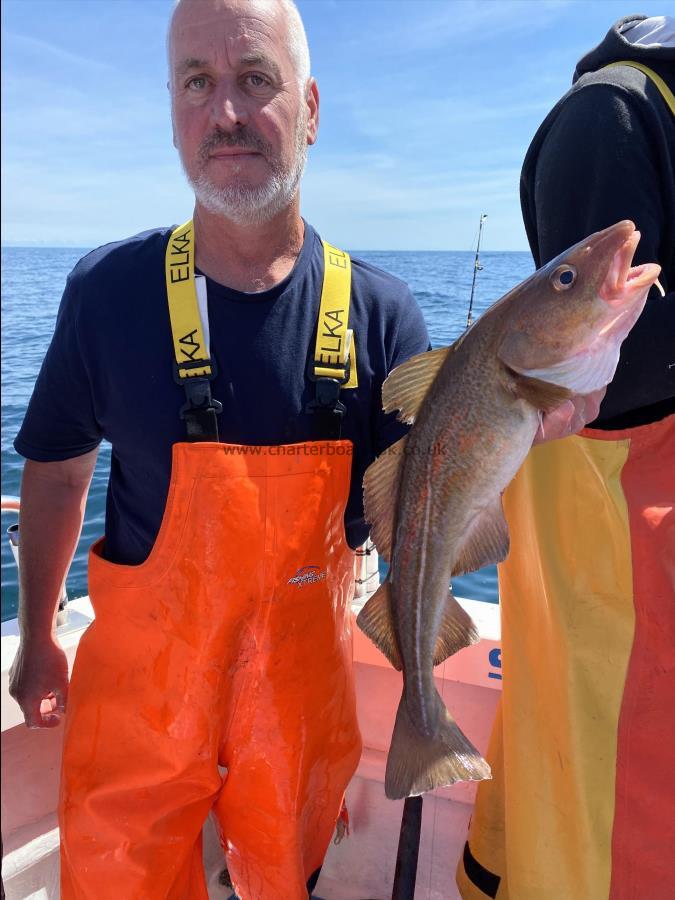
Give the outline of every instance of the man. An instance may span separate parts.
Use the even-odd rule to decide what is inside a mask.
[[[66,661],[52,630],[54,605],[75,546],[99,441],[105,437],[113,447],[104,539],[91,550],[90,593],[97,617],[80,644],[68,700],[60,813],[63,898],[206,897],[200,854],[200,828],[212,807],[220,823],[230,876],[243,899],[307,897],[306,883],[320,866],[360,753],[351,671],[350,640],[354,548],[365,540],[360,481],[369,462],[402,432],[381,410],[380,385],[393,366],[430,345],[421,314],[405,284],[326,245],[300,216],[298,187],[308,146],[317,138],[319,99],[302,24],[293,3],[259,0],[182,0],[175,9],[168,37],[174,141],[196,198],[193,223],[181,229],[159,229],[94,251],[80,262],[68,280],[54,335],[15,447],[27,460],[22,487],[22,640],[10,687],[32,728],[57,724],[68,690]]]
[[[219,822],[230,876],[242,900],[305,898],[324,856],[360,751],[350,667],[350,601],[353,589],[353,548],[365,540],[360,481],[367,465],[402,432],[381,410],[381,383],[394,366],[429,346],[420,311],[403,283],[324,244],[300,215],[298,187],[307,147],[317,138],[319,99],[300,17],[288,0],[182,0],[175,9],[168,37],[174,139],[196,198],[193,223],[161,229],[95,250],[80,262],[69,278],[52,341],[15,447],[27,458],[22,487],[21,644],[10,687],[33,728],[55,725],[65,706],[68,670],[52,629],[55,602],[76,543],[98,444],[105,437],[113,446],[104,540],[92,547],[88,583],[97,618],[81,641],[68,697],[61,800],[62,898],[205,898],[199,843],[202,824],[212,808]],[[578,419],[570,402],[551,419],[563,431]]]
[[[509,558],[501,567],[503,693],[489,751],[494,781],[481,785],[458,880],[463,898],[508,897],[527,900],[671,899],[675,890],[671,864],[675,856],[675,712],[675,564],[675,110],[675,19],[632,15],[614,24],[601,44],[581,59],[572,88],[551,111],[532,141],[523,166],[521,192],[523,214],[532,252],[538,267],[587,234],[622,219],[633,219],[641,233],[635,263],[660,262],[665,299],[653,288],[639,321],[622,346],[619,366],[595,421],[580,436],[534,449],[504,499],[513,540]]]

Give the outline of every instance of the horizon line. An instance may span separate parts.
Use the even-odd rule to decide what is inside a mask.
[[[93,251],[106,244],[98,244],[90,246],[78,244],[19,243],[0,243],[0,249],[67,249]],[[385,253],[466,253],[476,254],[475,248],[465,249],[448,248],[444,249],[403,249],[381,248],[358,248],[347,251],[351,254],[380,252]],[[481,254],[496,253],[525,253],[531,255],[529,250],[501,249],[481,249]],[[115,243],[111,241],[105,243]]]

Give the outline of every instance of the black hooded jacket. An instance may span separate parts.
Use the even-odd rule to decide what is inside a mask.
[[[627,66],[603,68],[612,62],[632,60],[650,67],[675,93],[675,46],[631,44],[622,33],[628,25],[647,17],[633,14],[618,21],[597,47],[584,56],[577,65],[571,90],[555,105],[536,133],[526,155],[521,176],[521,206],[530,245],[537,268],[588,235],[626,218],[634,221],[641,234],[633,265],[656,261],[663,267],[660,280],[668,294],[664,299],[653,287],[642,315],[622,346],[619,365],[593,427],[616,430],[655,421],[675,410],[675,119],[658,89],[643,72]]]

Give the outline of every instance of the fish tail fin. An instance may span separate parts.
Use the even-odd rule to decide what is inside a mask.
[[[396,799],[419,795],[438,787],[451,785],[459,781],[469,781],[489,779],[491,775],[489,766],[476,749],[461,731],[436,692],[435,698],[438,705],[438,725],[433,736],[423,735],[415,726],[409,713],[404,692],[399,705],[386,767],[385,790],[387,798]]]

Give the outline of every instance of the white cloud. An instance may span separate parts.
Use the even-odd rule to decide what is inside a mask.
[[[18,33],[3,28],[3,36],[5,40],[5,51],[11,61],[15,53],[41,57],[43,64],[45,55],[58,65],[64,64],[77,67],[109,74],[114,71],[114,67],[108,63],[96,57],[90,57],[74,53],[59,46],[29,35]]]
[[[303,206],[306,217],[324,231],[328,239],[348,247],[362,249],[464,249],[470,246],[480,212],[489,211],[494,222],[491,238],[502,243],[491,242],[491,246],[503,249],[521,249],[526,246],[517,203],[519,169],[485,172],[464,169],[443,174],[419,173],[405,177],[400,171],[390,172],[353,165],[329,165],[309,166],[303,186]]]
[[[504,0],[447,0],[438,3],[424,4],[423,9],[416,1],[406,6],[411,15],[390,16],[387,20],[388,24],[379,31],[375,52],[379,55],[400,56],[445,48],[451,52],[459,41],[477,46],[485,40],[521,33],[531,35],[550,26],[571,4],[572,0]],[[352,40],[353,46],[372,45],[371,36],[356,33]]]

